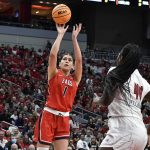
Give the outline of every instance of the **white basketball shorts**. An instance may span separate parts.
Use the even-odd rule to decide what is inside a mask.
[[[131,117],[111,117],[108,122],[109,130],[107,133],[106,137],[105,137],[100,146],[101,147],[113,147],[114,150],[144,150],[145,147],[147,143],[148,138],[147,133],[147,131],[143,122],[139,119]]]

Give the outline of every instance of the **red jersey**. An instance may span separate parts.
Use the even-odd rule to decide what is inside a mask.
[[[64,112],[69,112],[71,111],[74,100],[74,98],[76,94],[77,89],[77,85],[72,76],[65,76],[61,70],[58,70],[58,71],[55,76],[50,79],[48,85],[48,95],[47,99],[46,106],[53,109]]]

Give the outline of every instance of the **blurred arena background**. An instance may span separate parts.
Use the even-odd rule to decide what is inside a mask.
[[[97,150],[108,129],[107,122],[107,107],[92,105],[93,93],[96,93],[100,96],[103,90],[103,82],[109,68],[114,61],[121,47],[128,42],[135,43],[142,47],[143,58],[141,63],[139,69],[144,78],[150,83],[150,8],[148,0],[69,0],[0,0],[0,142],[0,150],[3,150],[6,144],[9,145],[12,139],[16,139],[20,149],[27,150],[31,150],[31,147],[34,148],[32,139],[35,122],[41,111],[44,105],[47,86],[47,68],[48,56],[53,42],[57,34],[55,26],[51,16],[52,9],[58,4],[63,3],[68,5],[72,11],[72,17],[69,23],[69,29],[65,37],[61,46],[60,55],[66,50],[73,51],[71,37],[72,26],[77,23],[82,22],[83,24],[82,32],[79,37],[79,42],[83,56],[83,76],[76,96],[73,110],[70,117],[71,135],[68,150],[75,150],[77,143],[83,135],[91,150]],[[144,101],[142,111],[143,119],[146,126],[150,125],[150,104]],[[52,150],[53,146],[49,147]]]

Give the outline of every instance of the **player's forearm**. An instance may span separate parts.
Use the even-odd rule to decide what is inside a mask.
[[[82,56],[80,48],[76,37],[72,37],[73,44],[74,50],[75,61],[78,62],[82,62]]]
[[[105,105],[104,100],[102,97],[98,97],[96,101],[93,101],[97,104],[100,105],[104,105],[105,107],[106,103]]]
[[[104,91],[101,97],[96,97],[96,98],[95,102],[100,105],[106,106],[110,105],[114,98],[114,94],[111,95],[107,93],[109,91],[105,90]]]
[[[57,57],[58,51],[59,51],[61,42],[63,38],[64,34],[58,34],[58,35],[53,45],[52,46],[50,53],[50,56],[54,56]]]
[[[111,101],[112,103],[112,99],[110,99],[110,98],[106,96],[106,97],[102,95],[102,97],[100,97],[99,103],[102,105],[106,106],[110,105]]]
[[[147,133],[150,138],[150,124],[148,124],[147,127]]]

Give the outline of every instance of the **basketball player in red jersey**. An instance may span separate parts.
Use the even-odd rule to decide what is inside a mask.
[[[56,26],[58,33],[57,37],[51,49],[49,57],[48,76],[48,87],[49,85],[48,92],[47,101],[45,105],[44,109],[41,114],[36,125],[34,136],[34,140],[37,141],[37,150],[49,150],[49,145],[53,142],[55,150],[67,150],[68,144],[68,139],[70,134],[69,117],[69,112],[71,111],[75,95],[76,95],[77,88],[82,76],[82,57],[79,45],[78,44],[77,37],[81,29],[82,24],[76,25],[73,29],[72,34],[72,38],[74,50],[75,60],[75,64],[73,67],[73,59],[71,55],[70,54],[66,54],[63,56],[59,65],[60,69],[57,69],[57,56],[60,46],[62,39],[68,28],[63,25],[59,25],[57,24]],[[71,76],[70,72],[74,66],[75,72]]]

